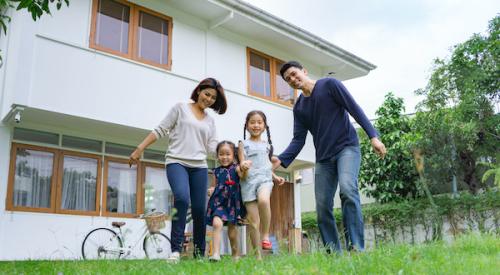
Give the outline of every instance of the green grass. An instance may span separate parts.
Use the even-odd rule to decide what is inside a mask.
[[[7,274],[225,274],[374,274],[500,274],[500,237],[493,235],[479,235],[472,234],[463,236],[450,245],[440,242],[414,246],[408,245],[386,246],[368,252],[351,255],[329,255],[321,253],[294,256],[290,255],[268,256],[262,262],[258,262],[251,257],[244,257],[238,262],[232,262],[230,258],[225,258],[219,263],[187,259],[175,265],[158,260],[153,261],[143,260],[91,261],[26,261],[0,262],[0,274]]]

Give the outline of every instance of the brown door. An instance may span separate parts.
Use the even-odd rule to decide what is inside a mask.
[[[293,227],[294,217],[294,194],[293,183],[286,182],[281,186],[275,185],[272,192],[271,199],[271,220],[270,233],[276,236],[277,240],[281,242],[288,240],[289,232]]]

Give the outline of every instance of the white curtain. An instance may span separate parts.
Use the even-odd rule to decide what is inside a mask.
[[[61,209],[88,211],[95,211],[97,178],[97,160],[92,158],[77,157],[71,156],[64,156],[63,173]]]
[[[49,152],[43,152],[18,148],[16,157],[15,178],[13,202],[14,206],[36,207],[50,207],[51,195],[51,182],[52,178],[54,154]]]
[[[135,165],[129,168],[128,164],[109,162],[108,169],[108,178],[107,201],[107,210],[111,212],[124,213],[136,213],[136,200],[137,168]]]
[[[170,189],[165,173],[165,169],[161,168],[151,167],[146,167],[146,175],[144,185],[144,191],[145,213],[151,212],[154,208],[156,212],[157,211],[162,211],[170,214],[171,209],[173,206],[173,195]]]

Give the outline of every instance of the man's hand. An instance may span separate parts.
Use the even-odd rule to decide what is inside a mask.
[[[274,156],[272,156],[271,159],[273,170],[277,169],[281,164],[281,160],[278,158]]]
[[[387,151],[384,144],[376,137],[375,137],[370,140],[370,141],[373,148],[376,154],[380,156],[379,157],[383,159],[385,156],[387,152]]]

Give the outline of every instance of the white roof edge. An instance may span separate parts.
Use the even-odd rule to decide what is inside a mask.
[[[339,47],[312,33],[290,23],[263,10],[245,2],[240,0],[209,0],[214,3],[225,5],[238,12],[255,18],[273,26],[289,34],[312,44],[322,50],[332,55],[344,58],[347,61],[367,71],[374,70],[377,66]]]

